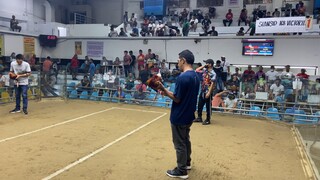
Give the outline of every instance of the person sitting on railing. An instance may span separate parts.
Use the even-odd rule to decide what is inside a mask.
[[[244,36],[245,35],[244,30],[243,26],[242,28],[241,26],[239,30],[236,35],[237,36]]]
[[[201,25],[202,23],[202,27],[205,33],[206,32],[210,29],[209,28],[211,23],[211,19],[210,21],[209,16],[206,15],[204,19],[202,20]]]
[[[139,37],[139,31],[137,27],[133,27],[132,29],[132,33],[130,33],[130,36],[135,37]]]
[[[190,21],[190,30],[194,31],[195,32],[196,32],[198,21],[198,19],[194,16],[193,15]]]
[[[18,30],[18,32],[20,32],[22,28],[20,27],[22,26],[18,26],[19,22],[16,20],[14,15],[12,15],[12,19],[10,21],[10,27],[12,31]]]
[[[129,21],[130,27],[133,28],[135,26],[137,26],[137,21],[136,20],[135,13],[132,13],[130,18]]]
[[[281,80],[280,79],[276,79],[274,84],[271,85],[269,93],[269,97],[277,102],[283,102],[283,97],[282,97],[284,93],[284,87],[281,83]]]

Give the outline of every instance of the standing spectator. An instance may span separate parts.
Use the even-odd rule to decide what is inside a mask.
[[[12,19],[10,21],[10,27],[12,31],[18,30],[19,33],[21,30],[21,26],[18,26],[19,22],[16,20],[14,15],[12,15]]]
[[[198,112],[197,110],[198,115],[197,119],[194,120],[194,122],[202,122],[202,113],[204,105],[206,105],[206,110],[207,114],[206,119],[203,123],[203,125],[207,125],[211,123],[210,118],[211,120],[211,108],[210,104],[214,87],[214,85],[216,78],[216,74],[213,69],[214,61],[211,59],[209,59],[205,61],[206,65],[197,68],[196,71],[197,72],[202,74],[201,89],[198,102]]]
[[[279,10],[276,8],[275,9],[275,10],[272,14],[273,17],[280,17],[280,13],[281,14]]]
[[[249,79],[254,79],[255,73],[252,69],[252,66],[250,65],[248,65],[248,69],[244,71],[242,77],[242,81],[245,81]]]
[[[126,10],[125,13],[123,16],[123,27],[125,32],[127,32],[127,28],[126,30],[128,23],[128,13]]]
[[[28,99],[27,95],[28,87],[28,78],[31,74],[31,70],[30,66],[27,62],[23,61],[23,55],[19,53],[16,57],[16,61],[11,62],[9,76],[14,74],[17,75],[16,80],[15,78],[15,83],[14,87],[16,95],[16,104],[15,108],[9,113],[16,113],[20,112],[21,106],[20,104],[21,100],[21,96],[22,94],[23,104],[23,111],[26,116],[28,113],[27,108],[28,110]]]
[[[16,56],[15,52],[12,52],[10,56],[10,62],[12,62],[16,60]]]
[[[36,55],[35,54],[31,54],[30,58],[29,58],[28,62],[31,68],[31,70],[36,70]]]
[[[233,20],[233,14],[231,8],[230,10],[229,8],[228,13],[227,12],[225,17],[227,18],[223,20],[224,27],[225,26],[227,26],[226,23],[230,23],[227,25],[230,26],[232,24]]]
[[[134,23],[137,23],[135,15],[135,13],[132,13],[130,18],[129,21],[130,26],[132,29],[135,25],[136,26],[138,25]]]
[[[70,65],[72,77],[72,80],[77,80],[77,76],[79,64],[79,62],[77,54],[76,54],[72,57]]]
[[[240,71],[239,67],[237,67],[235,69],[235,73],[231,75],[233,76],[236,75],[239,81],[241,79],[242,75],[240,72]]]
[[[265,81],[266,77],[266,76],[263,70],[263,67],[261,66],[259,66],[259,70],[256,72],[255,77],[256,82],[257,81],[261,78],[263,78]]]
[[[89,70],[89,77],[90,83],[92,83],[94,75],[95,75],[96,68],[94,63],[92,58],[91,60],[90,58],[89,63],[90,63]]]
[[[196,109],[197,100],[197,96],[199,91],[199,80],[197,75],[192,68],[194,61],[194,55],[188,50],[183,50],[179,55],[179,59],[178,64],[179,68],[183,73],[177,78],[175,92],[171,92],[164,88],[162,84],[161,90],[161,94],[167,96],[173,100],[171,110],[170,118],[172,134],[173,143],[176,150],[177,163],[177,167],[172,170],[168,170],[166,174],[170,177],[176,177],[184,179],[188,178],[187,170],[191,170],[191,154],[190,129],[192,122],[195,118],[194,113]]]
[[[249,29],[244,33],[246,34],[250,31],[249,35],[252,36],[256,35],[255,34],[255,29],[256,21],[256,17],[253,17],[252,21],[250,23]]]
[[[145,68],[143,65],[139,68],[141,69],[139,72],[139,77],[144,85],[145,83],[146,85],[146,81],[151,77],[151,73],[150,70],[146,69]]]
[[[293,72],[290,71],[290,65],[286,65],[285,67],[285,71],[282,72],[280,76],[282,85],[283,85],[285,89],[290,89],[294,88],[292,86],[292,82],[295,77],[293,73]]]
[[[301,69],[301,73],[298,73],[296,76],[301,79],[304,80],[308,80],[309,79],[309,75],[307,74],[306,73],[306,69]]]
[[[214,94],[215,93],[216,93],[220,92],[224,90],[223,72],[223,67],[221,66],[221,62],[222,61],[218,60],[217,59],[216,64],[213,69],[216,74],[216,78],[215,85],[216,86]]]
[[[266,77],[267,81],[269,84],[273,84],[276,79],[278,78],[279,74],[276,70],[275,72],[275,67],[276,66],[272,65],[270,66],[270,70],[266,72]]]
[[[142,65],[143,67],[145,63],[144,60],[145,62],[145,57],[142,50],[140,48],[139,53],[138,57],[137,55],[138,70],[140,71],[141,70],[140,68]]]
[[[127,74],[131,72],[130,67],[131,61],[132,63],[132,59],[131,57],[128,53],[128,51],[124,51],[123,63],[124,67],[125,77],[126,77],[129,75]]]
[[[50,71],[52,66],[52,62],[50,57],[48,56],[43,63],[43,67],[42,69],[43,73],[43,77],[46,83],[49,79]]]
[[[223,68],[222,78],[223,82],[226,82],[227,80],[228,75],[230,75],[230,63],[227,61],[226,60],[225,56],[221,56],[221,65]]]
[[[130,71],[132,74],[133,72],[133,76],[134,74],[136,78],[138,76],[136,75],[135,75],[136,67],[135,69],[136,63],[136,57],[137,56],[133,55],[133,51],[131,50],[130,49],[129,54],[131,56]]]
[[[186,20],[185,20],[182,26],[182,32],[183,36],[188,36],[189,31],[190,29],[190,25],[188,21]]]

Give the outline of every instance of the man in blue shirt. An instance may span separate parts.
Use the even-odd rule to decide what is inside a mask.
[[[183,50],[179,55],[178,66],[182,73],[177,77],[176,84],[174,92],[171,92],[167,89],[161,84],[160,90],[161,94],[167,96],[173,100],[171,110],[170,118],[172,134],[173,142],[176,151],[177,161],[177,167],[172,170],[168,170],[166,174],[171,177],[177,177],[183,179],[187,179],[188,175],[187,170],[191,170],[191,145],[189,133],[190,133],[190,128],[195,117],[194,113],[196,109],[197,99],[197,95],[199,91],[200,80],[199,79],[197,73],[193,70],[192,66],[194,62],[194,56],[192,52],[188,50]]]

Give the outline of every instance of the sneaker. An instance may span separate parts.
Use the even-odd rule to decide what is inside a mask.
[[[23,114],[28,115],[28,111],[26,109],[22,111],[25,113]]]
[[[210,120],[206,119],[208,120],[206,120],[201,124],[203,125],[207,125],[211,124]]]
[[[199,117],[197,118],[192,122],[202,122],[203,121],[201,117]]]
[[[191,165],[187,165],[186,168],[186,170],[191,170],[192,169]]]
[[[187,179],[189,177],[186,170],[183,171],[179,170],[177,167],[172,170],[169,170],[165,173],[170,177],[183,179]]]
[[[9,111],[9,113],[20,113],[21,111],[16,109],[12,109],[14,110]]]

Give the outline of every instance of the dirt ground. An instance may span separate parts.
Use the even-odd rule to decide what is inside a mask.
[[[0,105],[0,179],[12,179],[16,180],[23,179],[97,179],[120,180],[124,179],[137,180],[157,180],[170,179],[165,173],[167,169],[175,168],[176,163],[175,152],[172,144],[169,118],[170,110],[160,108],[99,102],[75,100],[67,101],[55,100],[30,101],[28,117],[22,114],[8,114],[9,110],[13,109],[14,104]],[[266,180],[279,179],[301,180],[306,179],[301,163],[301,158],[299,154],[291,131],[289,127],[266,121],[237,116],[213,114],[213,124],[206,126],[199,124],[194,124],[191,129],[192,153],[192,169],[189,173],[189,179],[200,180],[241,179],[245,180],[252,179]],[[73,162],[77,162],[71,168],[62,170]],[[76,161],[87,156],[88,158],[80,163]],[[56,176],[47,177],[60,170]],[[100,148],[105,148],[99,152],[96,151]],[[89,153],[95,153],[89,157]]]

